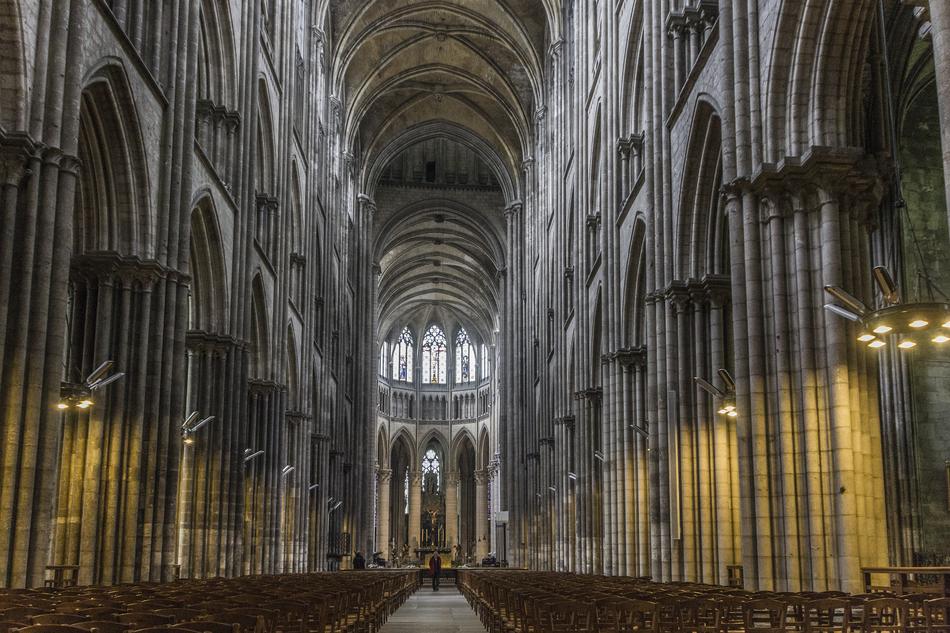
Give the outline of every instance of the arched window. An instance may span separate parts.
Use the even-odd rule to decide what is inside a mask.
[[[405,471],[404,486],[404,514],[407,515],[409,514],[409,489],[410,485],[409,472],[408,466]]]
[[[413,347],[414,343],[412,335],[408,328],[405,326],[397,342],[393,344],[392,355],[392,376],[393,380],[406,381],[412,381],[413,365]]]
[[[387,368],[387,364],[389,356],[388,351],[389,346],[387,342],[384,341],[381,346],[380,350],[379,365],[378,371],[380,376],[384,376],[388,375]]]
[[[433,448],[429,448],[424,455],[422,462],[423,492],[439,492],[441,487],[441,473],[439,456]]]
[[[464,328],[460,328],[457,334],[455,342],[455,382],[458,384],[473,382],[477,379],[476,366],[476,355],[475,348],[472,344]]]
[[[427,331],[423,339],[422,348],[422,357],[423,383],[436,384],[446,384],[446,340],[443,330],[437,325],[432,325]]]
[[[487,351],[487,346],[483,344],[481,347],[481,374],[480,379],[487,379],[490,375],[490,369],[488,359]]]

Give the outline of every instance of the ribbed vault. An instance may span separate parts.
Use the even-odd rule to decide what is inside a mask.
[[[522,163],[530,157],[537,109],[543,98],[543,73],[547,47],[559,31],[559,2],[551,0],[412,0],[405,2],[329,0],[327,20],[334,42],[330,79],[331,90],[340,100],[344,148],[357,158],[359,191],[380,205],[374,227],[374,259],[380,270],[377,300],[378,334],[435,309],[449,313],[486,341],[492,340],[500,309],[497,274],[505,264],[503,208],[522,198]],[[491,171],[492,184],[454,180],[408,179],[400,185],[413,191],[395,203],[379,194],[381,176],[399,157],[412,156],[414,170],[423,159],[412,149],[442,142],[438,171],[475,163]],[[474,190],[484,193],[465,205],[457,193]]]
[[[416,319],[420,311],[427,314],[435,306],[463,324],[483,341],[490,341],[499,306],[497,287],[494,277],[503,264],[501,240],[494,222],[481,211],[450,200],[433,198],[412,204],[394,214],[386,224],[379,228],[376,257],[381,269],[377,303],[379,311],[379,332],[386,332]]]

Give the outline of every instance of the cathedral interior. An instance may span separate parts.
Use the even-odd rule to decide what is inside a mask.
[[[934,0],[0,0],[0,607],[33,588],[143,587],[166,600],[176,586],[214,594],[261,579],[277,596],[381,592],[356,612],[357,631],[373,631],[420,583],[407,569],[445,568],[490,630],[526,633],[591,629],[532,626],[492,601],[512,587],[648,587],[695,587],[826,596],[865,593],[868,572],[926,584],[925,568],[950,591],[950,2]],[[80,621],[20,620],[0,608],[0,620],[40,626]]]

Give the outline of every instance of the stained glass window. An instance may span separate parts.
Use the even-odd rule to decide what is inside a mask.
[[[388,351],[389,347],[388,342],[384,341],[381,346],[380,352],[378,373],[382,376],[388,375],[387,366],[388,361],[389,357]]]
[[[477,379],[476,366],[476,357],[475,348],[472,344],[464,328],[460,328],[457,334],[455,342],[455,380],[456,384],[472,382]]]
[[[408,466],[405,471],[404,488],[404,514],[409,515],[409,485],[410,487],[409,471]]]
[[[392,376],[393,380],[406,381],[412,381],[413,365],[413,347],[414,343],[412,335],[407,327],[403,329],[398,341],[393,344],[392,353]]]
[[[427,330],[422,343],[422,368],[423,374],[422,379],[423,383],[436,384],[446,384],[446,340],[443,330],[437,325],[433,325]]]
[[[434,479],[435,488],[434,492],[439,492],[441,485],[441,480],[440,461],[438,455],[433,448],[429,448],[426,452],[422,461],[423,487],[425,492],[433,492],[427,488]]]
[[[489,378],[490,373],[490,369],[488,359],[487,350],[487,346],[483,344],[481,347],[481,379]]]

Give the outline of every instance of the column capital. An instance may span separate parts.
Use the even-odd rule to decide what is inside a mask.
[[[514,200],[505,207],[504,212],[505,216],[510,219],[517,213],[522,210],[523,206],[523,202],[520,200]]]
[[[375,213],[377,209],[376,203],[371,197],[364,193],[360,193],[357,197],[359,204],[363,207],[369,209],[370,213]]]
[[[548,53],[552,58],[556,59],[559,57],[564,44],[563,38],[559,38],[550,44],[548,51]]]
[[[474,475],[475,481],[477,485],[484,485],[489,483],[490,479],[490,474],[489,470],[485,469],[478,469],[474,471]]]
[[[380,468],[377,472],[377,476],[379,483],[388,483],[391,481],[393,473],[392,469],[384,468]]]
[[[445,478],[447,486],[453,487],[458,485],[460,481],[460,473],[456,471],[450,471],[445,473]]]

